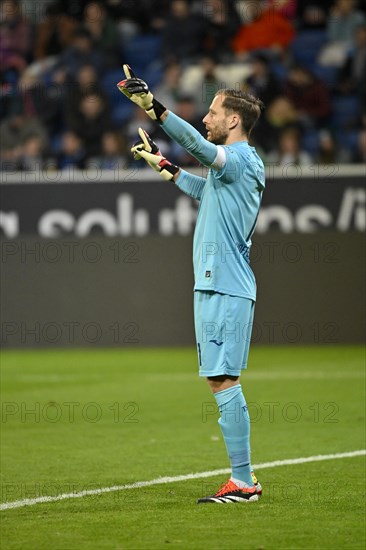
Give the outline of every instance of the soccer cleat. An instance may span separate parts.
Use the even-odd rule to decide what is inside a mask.
[[[260,497],[262,494],[262,487],[257,478],[254,472],[252,470],[251,474],[252,480],[257,491],[257,493]]]
[[[259,495],[256,486],[241,489],[230,479],[220,487],[216,494],[206,497],[198,499],[197,503],[241,503],[259,501]]]

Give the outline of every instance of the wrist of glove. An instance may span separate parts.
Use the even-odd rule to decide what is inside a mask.
[[[145,110],[149,117],[158,122],[161,122],[160,118],[166,109],[163,105],[154,98],[146,83],[141,79],[136,77],[131,68],[127,65],[123,65],[126,78],[117,84],[118,89],[129,99],[141,108]]]
[[[179,167],[171,163],[164,157],[155,143],[143,129],[139,127],[139,133],[141,140],[134,144],[130,151],[134,154],[134,160],[138,160],[142,158],[149,164],[149,166],[159,173],[164,180],[169,181],[174,179],[174,176],[179,172]]]

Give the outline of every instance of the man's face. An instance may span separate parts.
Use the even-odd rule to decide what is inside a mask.
[[[220,95],[215,96],[210,106],[209,111],[203,119],[203,122],[207,130],[207,140],[217,145],[221,145],[225,144],[229,134],[229,130],[228,121],[229,117],[226,112],[222,104],[224,97],[221,93]]]

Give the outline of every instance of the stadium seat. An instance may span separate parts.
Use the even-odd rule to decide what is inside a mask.
[[[163,76],[163,68],[160,62],[155,62],[143,69],[143,73],[141,73],[142,78],[149,84],[150,89],[154,89],[158,85],[161,83]]]
[[[329,89],[333,89],[337,82],[339,70],[338,67],[330,66],[322,66],[317,64],[313,66],[313,71],[314,75],[321,79],[325,83]]]
[[[298,33],[290,46],[290,50],[292,53],[294,61],[299,64],[303,65],[310,69],[313,69],[318,55],[321,49],[326,42],[326,33],[322,30],[303,30]]]
[[[124,46],[124,56],[130,66],[135,70],[136,74],[147,67],[152,63],[160,58],[161,42],[161,37],[157,35],[145,35],[131,38]]]
[[[118,125],[124,124],[132,117],[134,108],[134,104],[129,101],[124,101],[122,97],[118,105],[115,105],[112,111],[112,117],[114,122]]]
[[[114,70],[107,72],[104,76],[101,81],[101,87],[108,97],[108,98],[111,103],[112,108],[120,104],[121,100],[121,93],[118,89],[116,84],[125,77],[124,76],[122,69],[114,69]]]
[[[336,139],[339,146],[353,154],[357,150],[359,146],[359,138],[360,134],[359,130],[353,130],[345,132],[343,131],[337,132]]]
[[[117,69],[107,72],[102,79],[101,85],[108,98],[110,109],[111,107],[113,121],[117,124],[123,124],[131,118],[134,106],[132,102],[126,100],[118,89],[116,84],[125,77],[124,76],[122,69]]]
[[[331,121],[332,127],[336,130],[350,130],[358,127],[361,123],[361,116],[359,102],[357,96],[348,96],[346,97],[334,97],[332,100],[332,114]]]
[[[270,67],[273,73],[277,78],[280,83],[282,84],[286,81],[288,74],[288,69],[285,65],[278,62],[272,62],[270,63]]]
[[[307,129],[302,136],[301,141],[302,148],[310,154],[314,158],[316,158],[319,151],[320,141],[319,134],[318,130],[314,129]]]

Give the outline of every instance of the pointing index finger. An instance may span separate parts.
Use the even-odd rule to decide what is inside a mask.
[[[125,73],[126,79],[136,78],[136,77],[133,71],[129,65],[128,64],[124,64],[123,67],[123,69]]]
[[[145,131],[141,128],[139,128],[139,134],[143,142],[146,149],[146,150],[150,151],[151,149],[149,142],[149,137],[146,131]]]

